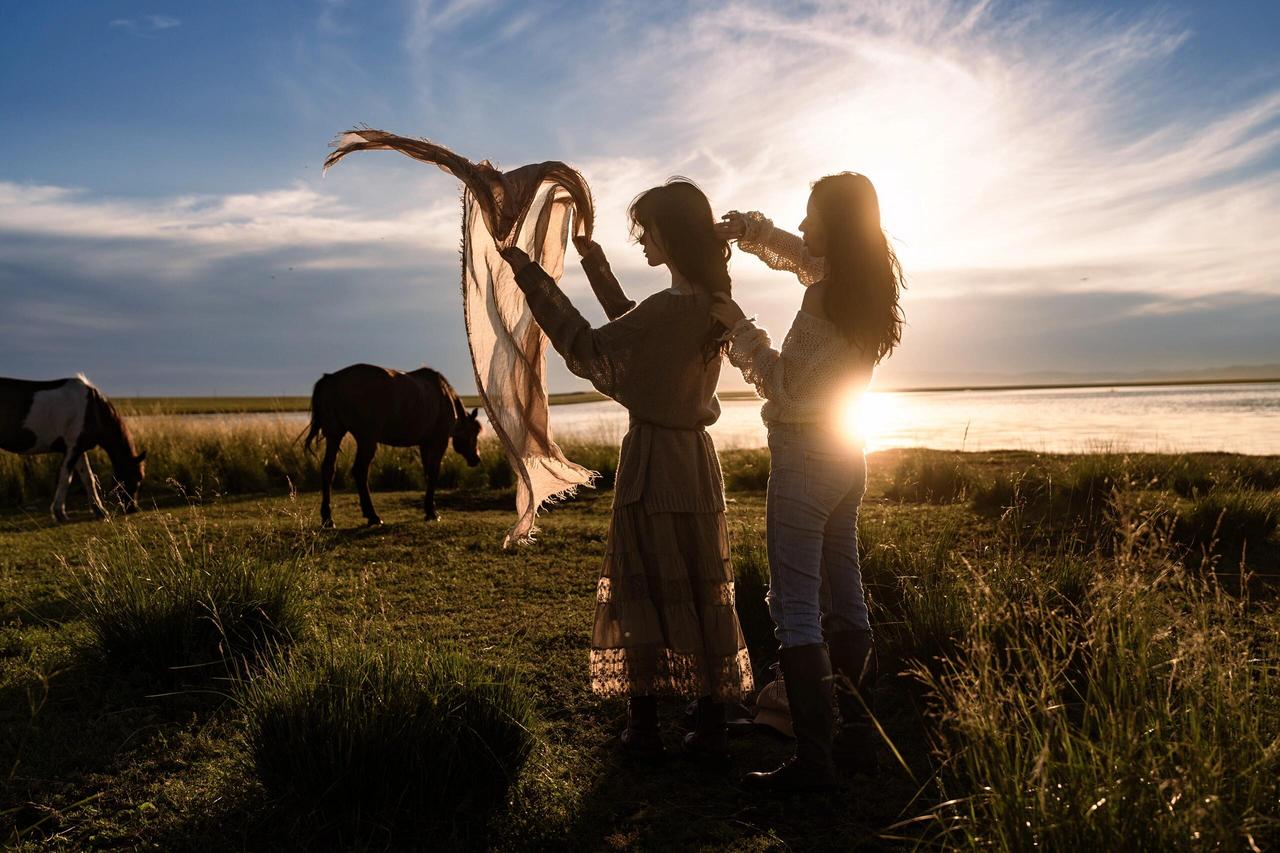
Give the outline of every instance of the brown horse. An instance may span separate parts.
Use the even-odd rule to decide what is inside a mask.
[[[305,445],[309,451],[319,434],[327,441],[321,471],[322,492],[321,515],[323,527],[333,527],[330,503],[336,460],[343,437],[350,432],[358,442],[352,471],[358,489],[362,512],[370,526],[382,523],[373,506],[368,485],[369,469],[378,444],[419,447],[426,484],[424,511],[428,522],[437,518],[433,497],[442,459],[451,438],[455,451],[473,467],[481,462],[476,448],[481,427],[475,408],[468,413],[453,388],[440,373],[425,367],[407,373],[367,364],[356,364],[322,377],[314,386],[311,402],[311,419]]]
[[[102,447],[109,457],[124,510],[129,513],[137,509],[137,496],[144,477],[146,452],[136,453],[127,426],[110,401],[81,374],[73,378],[45,381],[32,381],[0,377],[0,449],[22,454],[63,453],[51,510],[54,521],[66,521],[65,498],[71,479],[78,475],[90,500],[93,511],[101,518],[107,514],[100,497],[96,479],[90,467],[87,454],[95,447]]]

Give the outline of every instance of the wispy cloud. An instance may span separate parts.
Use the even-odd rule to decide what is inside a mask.
[[[500,4],[494,0],[411,0],[409,8],[409,19],[405,37],[405,47],[411,56],[421,60],[426,59],[424,54],[438,35],[446,33],[471,18],[483,13],[493,11]]]
[[[100,268],[104,254],[88,247],[110,245],[115,257],[170,277],[201,274],[216,260],[286,249],[298,258],[298,266],[325,262],[331,266],[376,268],[419,264],[424,255],[456,252],[459,232],[457,201],[440,193],[424,206],[388,211],[357,210],[330,195],[300,184],[284,189],[254,193],[142,199],[104,199],[73,188],[23,185],[0,181],[0,233],[78,241],[87,248],[67,260]]]
[[[1175,18],[1149,13],[1130,20],[1044,13],[1045,7],[999,8],[987,3],[917,2],[901,3],[819,4],[808,14],[742,4],[696,15],[681,32],[655,27],[641,33],[625,73],[671,96],[652,107],[633,129],[636,146],[700,153],[725,169],[709,171],[708,189],[722,204],[763,208],[784,224],[799,221],[808,181],[832,171],[851,168],[869,175],[880,190],[886,227],[897,237],[908,270],[1073,269],[1085,265],[1127,265],[1148,270],[1147,286],[1168,293],[1206,293],[1220,288],[1279,293],[1280,243],[1265,236],[1280,232],[1280,185],[1275,160],[1280,148],[1280,86],[1247,102],[1189,106],[1171,103],[1159,85],[1162,70],[1190,36]],[[606,74],[582,79],[598,96],[619,85],[619,77]],[[1124,288],[1133,283],[1090,276],[1088,289]],[[1163,111],[1135,123],[1132,114],[1162,97]],[[1043,287],[1040,277],[1024,287]]]
[[[111,29],[117,29],[129,32],[140,37],[153,38],[160,32],[181,26],[181,20],[167,15],[147,14],[136,17],[112,19],[107,26]]]

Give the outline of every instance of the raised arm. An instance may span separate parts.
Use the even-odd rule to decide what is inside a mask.
[[[596,296],[610,321],[616,319],[634,308],[636,303],[627,297],[613,274],[602,249],[598,243],[581,238],[575,237],[575,244],[582,254],[581,263]]]
[[[825,259],[811,257],[804,246],[802,238],[774,226],[772,222],[757,210],[742,214],[745,220],[745,231],[738,241],[739,248],[757,256],[773,269],[794,273],[806,288],[822,280],[826,273]]]
[[[646,332],[649,324],[634,310],[597,329],[593,329],[566,297],[553,279],[536,263],[529,262],[521,264],[518,259],[512,262],[518,284],[524,293],[531,311],[552,345],[564,358],[571,372],[590,381],[597,390],[611,397],[617,397],[619,377],[623,374],[631,344]]]
[[[744,317],[735,324],[730,333],[730,346],[728,357],[730,363],[741,371],[746,381],[754,386],[759,395],[767,400],[785,401],[789,399],[786,366],[780,352],[772,348],[771,341],[766,331],[756,326],[752,320]]]

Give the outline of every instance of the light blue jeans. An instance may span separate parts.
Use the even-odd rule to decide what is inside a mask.
[[[857,543],[858,513],[866,485],[866,461],[862,448],[852,447],[840,436],[810,425],[773,425],[769,432],[771,467],[767,490],[767,544],[770,567],[770,587],[766,598],[781,648],[823,643],[822,624],[832,631],[870,628],[861,574]],[[829,592],[829,603],[823,607],[824,592]]]

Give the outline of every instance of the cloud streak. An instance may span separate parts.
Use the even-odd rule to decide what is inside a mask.
[[[160,32],[181,26],[181,20],[170,16],[154,14],[149,14],[131,18],[121,18],[111,20],[108,25],[108,29],[117,29],[126,31],[134,35],[145,38],[155,38]]]

